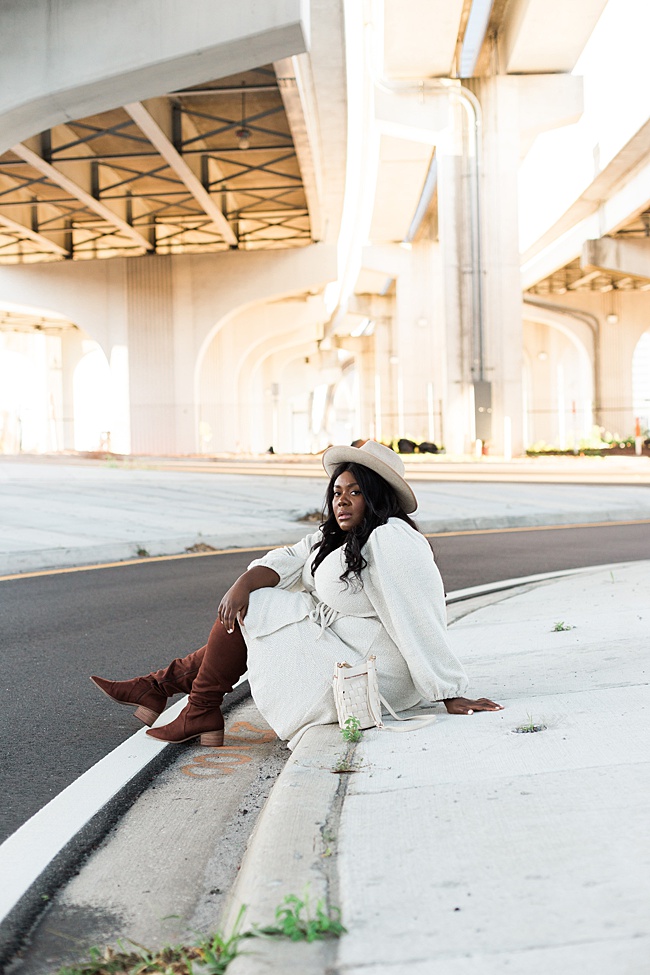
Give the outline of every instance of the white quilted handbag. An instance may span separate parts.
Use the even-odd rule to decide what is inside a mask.
[[[363,663],[353,667],[345,661],[336,664],[332,681],[339,726],[344,729],[347,720],[352,717],[358,719],[360,730],[375,727],[393,731],[408,731],[416,728],[397,728],[384,725],[382,718],[382,704],[397,721],[417,721],[419,727],[435,722],[436,718],[433,714],[425,717],[400,717],[380,694],[376,666],[376,657],[372,654]]]

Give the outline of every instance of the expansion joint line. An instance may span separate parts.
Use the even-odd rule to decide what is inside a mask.
[[[340,774],[336,792],[324,822],[320,829],[322,844],[322,852],[318,859],[318,868],[324,878],[326,893],[326,907],[328,913],[340,906],[340,880],[338,866],[338,846],[343,806],[349,785],[349,774]],[[327,975],[336,975],[338,969],[336,962],[338,953],[337,942],[328,942],[327,955]],[[342,762],[348,767],[352,765],[357,746],[356,742],[349,742]],[[347,919],[342,917],[343,925]]]

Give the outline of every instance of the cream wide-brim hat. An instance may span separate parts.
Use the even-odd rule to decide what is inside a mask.
[[[368,440],[362,447],[345,446],[333,446],[324,451],[322,460],[325,471],[330,478],[338,466],[344,463],[354,463],[369,468],[379,475],[393,487],[404,511],[409,514],[414,512],[418,505],[416,497],[404,478],[404,464],[400,457],[391,449],[373,440]]]

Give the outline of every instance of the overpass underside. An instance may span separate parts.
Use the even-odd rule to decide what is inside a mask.
[[[594,425],[626,434],[638,413],[633,374],[647,319],[650,182],[644,170],[646,127],[638,128],[572,205],[519,254],[520,168],[541,134],[576,126],[584,108],[582,79],[571,73],[607,2],[580,0],[570,9],[540,0],[281,1],[228,6],[219,18],[209,0],[160,6],[155,0],[118,1],[109,9],[97,0],[61,0],[23,5],[13,0],[0,13],[10,51],[0,67],[0,112],[5,140],[0,145],[0,450],[105,450],[146,453],[309,451],[359,437],[433,442],[456,454],[475,451],[477,438],[494,453],[517,453],[539,441],[569,447],[593,437]],[[562,31],[538,28],[555,16]]]

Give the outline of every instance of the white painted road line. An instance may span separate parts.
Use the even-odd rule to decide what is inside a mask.
[[[38,913],[38,899],[50,894],[48,887],[57,887],[56,883],[47,881],[36,887],[52,864],[75,839],[128,785],[170,746],[145,735],[147,729],[143,727],[80,776],[30,818],[0,845],[0,958],[8,942],[12,943],[18,934]],[[174,719],[186,705],[186,696],[164,711],[164,724]],[[246,683],[245,675],[234,687]]]
[[[611,563],[585,566],[573,569],[557,570],[552,572],[536,574],[523,577],[508,579],[454,591],[446,595],[446,603],[450,604],[458,601],[520,586],[593,571],[613,570],[629,563]]]
[[[84,828],[103,806],[110,802],[131,779],[140,772],[168,746],[145,735],[146,729],[143,727],[79,777],[29,819],[0,846],[0,874],[2,881],[0,892],[0,923],[38,879],[48,865],[74,837],[78,832]],[[181,712],[184,701],[180,701],[170,709],[170,714]]]

